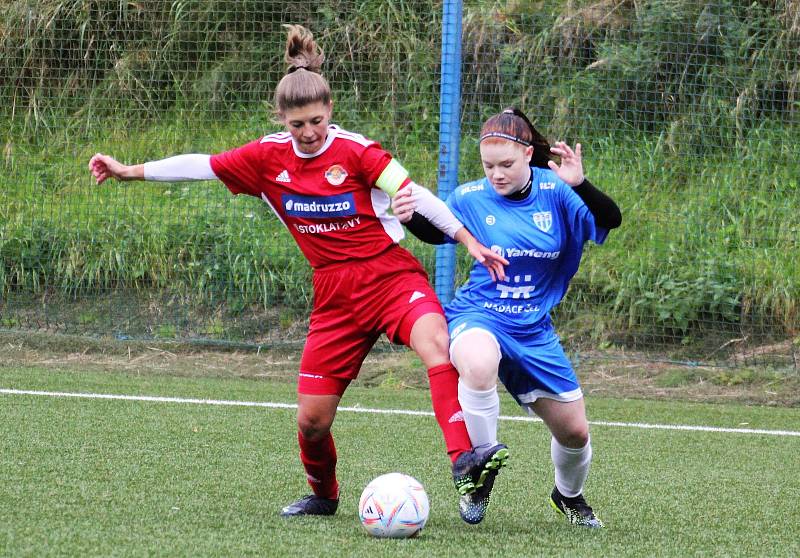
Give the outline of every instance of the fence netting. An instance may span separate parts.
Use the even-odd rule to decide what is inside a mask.
[[[116,1],[106,0],[9,0],[0,7],[0,294],[0,328],[140,339],[210,340],[268,345],[302,345],[311,299],[310,270],[287,232],[265,204],[256,199],[230,195],[219,182],[94,184],[86,166],[91,155],[102,151],[130,164],[181,153],[217,153],[281,129],[271,104],[275,86],[284,73],[285,23],[300,23],[311,29],[327,56],[323,70],[334,90],[334,122],[379,141],[407,167],[417,182],[437,188],[440,65],[443,4],[439,1],[321,0],[310,4],[257,0]],[[798,312],[800,213],[800,159],[796,154],[800,112],[800,0],[502,1],[465,1],[463,6],[461,182],[482,176],[476,141],[482,120],[508,106],[519,106],[549,139],[582,143],[587,176],[621,205],[624,222],[601,247],[592,246],[554,318],[565,345],[575,355],[624,355],[708,365],[763,366],[796,372],[800,340]],[[410,237],[404,242],[435,276],[433,249]],[[461,253],[454,282],[463,281],[469,260]]]

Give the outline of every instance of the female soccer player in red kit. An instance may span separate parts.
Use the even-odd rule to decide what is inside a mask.
[[[330,429],[342,394],[358,373],[363,361],[381,333],[412,348],[427,367],[434,413],[444,435],[447,452],[453,464],[453,478],[461,497],[462,518],[471,502],[467,496],[480,486],[487,473],[502,467],[509,453],[504,445],[473,450],[463,419],[457,396],[458,373],[449,361],[447,326],[442,309],[420,263],[397,243],[403,236],[401,224],[387,212],[391,197],[401,188],[411,188],[419,202],[417,209],[442,231],[465,245],[471,255],[488,267],[492,276],[502,276],[505,260],[477,242],[436,196],[410,181],[407,171],[375,142],[331,124],[332,106],[330,85],[319,72],[324,57],[309,31],[300,26],[289,26],[285,58],[290,67],[275,91],[275,106],[286,131],[267,135],[243,146],[215,155],[188,154],[136,165],[125,165],[102,153],[93,156],[88,166],[99,184],[107,179],[172,181],[219,179],[234,193],[256,196],[268,204],[292,235],[313,269],[314,302],[298,377],[298,434],[300,457],[313,493],[283,508],[282,515],[332,515],[338,507],[339,487],[335,471],[337,456]]]

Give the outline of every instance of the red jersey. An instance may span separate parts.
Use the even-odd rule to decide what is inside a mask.
[[[376,186],[380,177],[382,187],[392,193],[408,180],[407,174],[378,143],[331,125],[325,143],[317,153],[307,154],[297,151],[288,132],[271,134],[251,143],[211,157],[211,169],[233,194],[248,194],[264,200],[288,229],[312,267],[316,269],[335,263],[375,256],[403,238],[402,226],[395,217],[387,213],[390,203],[390,195]]]

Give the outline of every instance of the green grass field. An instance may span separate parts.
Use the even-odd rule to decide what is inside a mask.
[[[498,479],[488,519],[476,527],[461,523],[438,430],[432,417],[340,411],[334,429],[340,456],[339,474],[343,492],[339,511],[334,518],[281,519],[280,507],[308,491],[297,455],[293,408],[23,395],[3,392],[0,401],[0,556],[607,556],[795,556],[800,554],[800,490],[796,481],[800,476],[800,409],[589,398],[595,459],[586,494],[608,527],[599,533],[570,528],[549,508],[546,498],[552,485],[548,435],[542,423],[519,420],[501,421],[502,438],[512,450],[511,462]],[[286,403],[294,403],[294,385],[281,381],[124,375],[115,373],[59,372],[42,368],[9,367],[0,372],[1,389]],[[376,475],[397,469],[419,478],[431,499],[431,516],[419,539],[397,541],[370,539],[359,525],[356,508],[361,489]],[[431,410],[425,390],[380,387],[368,389],[355,384],[345,393],[343,408]],[[785,435],[644,428],[629,423],[684,425],[788,431]],[[524,415],[504,396],[503,414],[520,420]]]

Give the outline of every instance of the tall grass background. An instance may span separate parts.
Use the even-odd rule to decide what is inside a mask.
[[[441,3],[432,1],[325,0],[308,5],[265,1],[11,1],[0,7],[0,166],[0,326],[126,337],[200,338],[261,343],[301,343],[310,296],[310,271],[285,230],[260,201],[230,196],[219,183],[93,185],[85,164],[97,150],[133,163],[183,152],[220,152],[281,128],[274,118],[271,93],[283,73],[284,22],[309,25],[328,55],[324,71],[334,87],[335,122],[380,141],[404,163],[417,181],[436,188]],[[797,372],[800,275],[798,264],[800,164],[795,152],[800,121],[800,12],[799,0],[743,2],[726,0],[501,1],[464,3],[461,179],[481,177],[475,136],[482,119],[510,104],[520,106],[549,138],[583,143],[586,174],[622,206],[624,222],[603,247],[591,247],[556,318],[563,338],[573,350],[640,351],[702,363],[763,364]],[[432,249],[411,239],[407,244],[434,275]],[[469,259],[462,254],[457,281],[464,278]]]

